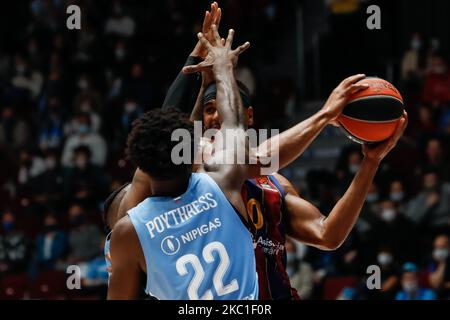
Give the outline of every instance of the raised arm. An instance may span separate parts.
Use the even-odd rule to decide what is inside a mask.
[[[393,137],[380,145],[375,147],[363,146],[364,159],[358,173],[357,173],[348,189],[326,218],[315,206],[300,198],[288,181],[280,176],[277,177],[285,188],[286,194],[285,200],[289,214],[288,221],[288,234],[299,240],[324,250],[333,250],[339,247],[345,240],[355,224],[365,200],[369,189],[381,161],[395,146],[402,135],[407,125],[407,115],[405,113],[399,124]]]
[[[176,108],[185,113],[190,113],[194,107],[195,101],[201,87],[201,81],[198,74],[186,74],[180,71],[180,72],[170,87],[167,93],[164,101],[162,107],[164,109],[171,107]],[[211,12],[207,11],[205,13],[202,29],[203,34],[209,39],[212,37],[211,24],[219,25],[221,18],[221,9],[215,1],[211,5]],[[184,66],[194,65],[199,63],[206,58],[208,51],[202,44],[200,39],[187,59]]]
[[[347,78],[340,83],[332,92],[322,109],[312,116],[277,136],[263,142],[259,145],[257,150],[253,150],[253,153],[261,158],[265,158],[278,159],[280,169],[286,167],[300,156],[304,152],[320,133],[328,124],[332,124],[336,125],[336,119],[342,112],[343,108],[347,105],[350,96],[356,92],[367,88],[368,84],[358,84],[359,81],[365,78],[365,75],[359,74]],[[252,168],[252,175],[256,176],[260,175],[259,165]]]

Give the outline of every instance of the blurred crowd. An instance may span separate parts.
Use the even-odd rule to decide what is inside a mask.
[[[12,32],[2,34],[0,50],[0,282],[4,279],[14,287],[24,282],[39,282],[41,277],[52,278],[47,271],[58,270],[64,273],[69,265],[79,265],[81,270],[83,294],[104,297],[107,274],[103,254],[103,240],[105,236],[101,214],[103,202],[110,193],[132,178],[133,169],[124,154],[125,142],[132,122],[147,110],[161,106],[168,88],[197,42],[196,33],[200,31],[204,13],[210,1],[95,1],[33,0],[14,3],[15,18],[8,27]],[[240,26],[235,41],[263,39],[262,45],[269,47],[281,40],[273,34],[283,25],[286,8],[279,7],[272,1],[250,1],[243,5],[234,0],[221,2],[222,9],[229,13],[222,18],[222,26]],[[273,58],[264,54],[275,50],[252,50],[242,62],[237,71],[238,77],[247,84],[253,97],[258,100],[257,91],[263,92],[262,85],[271,89],[261,98],[275,101],[283,94],[278,83],[272,90],[274,78],[259,82],[257,87],[254,72],[246,65]],[[66,7],[75,3],[81,7],[81,30],[67,30],[66,25]],[[260,29],[269,31],[263,35],[252,27],[257,23]],[[23,274],[25,278],[9,277]]]
[[[342,247],[335,252],[324,252],[305,246],[290,239],[288,258],[293,284],[299,291],[302,298],[375,299],[422,300],[450,298],[450,174],[449,148],[450,136],[450,70],[448,64],[448,55],[442,50],[440,40],[435,38],[429,39],[415,32],[399,64],[399,88],[403,95],[409,116],[409,125],[404,136],[398,145],[382,164],[368,195],[356,226]],[[330,210],[348,186],[361,163],[362,157],[359,147],[351,146],[343,149],[335,171],[320,170],[309,172],[306,183],[298,190],[326,213]],[[374,272],[367,269],[371,264],[381,267],[381,290],[368,290],[367,281]]]
[[[80,265],[83,284],[82,296],[104,297],[107,280],[103,249],[105,235],[100,214],[103,202],[109,193],[131,179],[132,169],[124,154],[125,140],[132,121],[145,111],[160,106],[169,87],[195,43],[195,33],[201,29],[201,14],[209,1],[111,1],[96,1],[30,0],[9,30],[14,30],[0,47],[0,280],[23,274],[27,281],[34,281],[48,271],[65,271],[68,265]],[[402,142],[381,167],[356,227],[342,247],[335,252],[323,252],[288,240],[288,271],[302,299],[336,298],[327,288],[341,288],[337,298],[348,299],[384,298],[450,298],[449,230],[450,224],[450,169],[448,137],[450,133],[450,71],[438,39],[428,39],[415,33],[401,63],[401,88],[410,116],[410,125]],[[228,0],[220,3],[224,11],[234,13],[223,16],[222,25],[236,26],[237,38],[258,42],[258,50],[250,50],[238,70],[238,77],[250,87],[260,125],[277,127],[287,121],[283,110],[292,100],[292,82],[258,75],[258,66],[274,61],[277,46],[282,39],[276,32],[285,28],[293,13],[273,1],[255,0],[244,3]],[[328,212],[346,189],[362,160],[359,147],[352,144],[344,149],[334,171],[315,170],[308,173],[306,181],[297,186],[301,194],[320,208],[323,213]],[[74,2],[80,5],[83,17],[81,31],[67,31],[65,8]],[[367,265],[380,265],[382,272],[382,290],[366,290]]]

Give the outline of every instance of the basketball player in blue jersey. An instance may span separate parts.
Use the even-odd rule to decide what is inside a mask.
[[[241,186],[249,175],[248,164],[226,164],[214,165],[215,171],[206,173],[192,173],[192,162],[176,164],[172,156],[173,148],[179,143],[172,140],[172,132],[183,129],[193,137],[193,124],[187,116],[174,109],[150,111],[134,123],[127,144],[128,156],[150,178],[152,195],[134,208],[128,211],[128,215],[115,224],[110,243],[110,254],[112,266],[108,292],[108,299],[133,299],[139,296],[140,276],[143,270],[146,274],[146,292],[159,299],[258,299],[258,285],[252,238],[242,221],[248,218],[240,193]],[[245,129],[244,112],[233,70],[239,54],[248,48],[249,42],[231,51],[234,30],[230,30],[227,40],[222,42],[216,31],[214,47],[199,33],[199,38],[208,49],[208,66],[212,68],[217,87],[217,106],[223,120],[223,128],[232,130],[241,129],[243,134],[237,134],[237,144],[220,150],[216,150],[215,156],[226,155],[234,159],[241,148],[248,148],[243,129]],[[182,151],[184,156],[194,151],[192,141]]]
[[[375,149],[364,147],[365,163],[344,196],[326,218],[311,204],[300,198],[291,183],[279,174],[264,176],[246,181],[242,189],[242,196],[247,205],[250,219],[254,224],[253,230],[257,245],[255,250],[261,299],[298,299],[297,293],[291,288],[285,268],[285,258],[284,241],[286,234],[306,243],[325,250],[332,250],[338,247],[345,239],[356,221],[370,184],[381,160],[396,144],[406,125],[406,115],[393,138]],[[333,123],[346,104],[346,98],[350,92],[365,89],[354,84],[364,77],[359,75],[346,79],[335,89],[325,105],[317,114],[280,135],[280,167],[287,165],[301,154],[327,124]],[[116,219],[124,214],[128,208],[132,208],[152,192],[147,176],[137,170],[128,191],[120,200],[119,211],[112,214]],[[195,120],[200,115],[204,120],[205,129],[221,127],[221,122],[215,103],[215,88],[204,81],[202,105],[197,105],[193,113]],[[187,89],[193,87],[193,77],[180,74],[170,89],[165,103],[178,107],[189,105],[185,98]],[[245,87],[241,87],[240,93],[247,109],[249,127],[253,121],[253,110],[250,106],[248,96],[245,92]],[[186,64],[191,64],[196,59],[202,58],[198,50],[194,50]],[[174,92],[184,92],[176,97],[170,95]],[[266,246],[270,242],[270,249]],[[182,100],[179,96],[185,96]]]

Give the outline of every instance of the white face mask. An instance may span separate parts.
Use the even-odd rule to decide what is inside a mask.
[[[385,253],[380,253],[377,257],[377,259],[378,263],[382,266],[386,266],[392,263],[393,257],[392,259],[392,255]]]
[[[417,291],[418,287],[418,285],[416,281],[409,281],[407,282],[403,282],[403,289],[409,294],[415,293]]]
[[[45,161],[47,169],[52,169],[56,167],[56,159],[52,158],[47,158]]]
[[[367,202],[372,203],[378,201],[379,197],[380,196],[376,193],[369,193],[366,198]]]
[[[421,40],[417,39],[413,39],[411,42],[411,48],[416,51],[421,49],[422,45]]]
[[[399,202],[403,200],[404,196],[404,193],[402,192],[392,192],[390,195],[390,199],[395,202]]]
[[[395,219],[396,215],[396,211],[393,209],[384,209],[381,214],[381,217],[384,221],[389,222],[393,221]]]
[[[446,260],[449,254],[449,250],[445,248],[437,248],[433,250],[433,258],[437,261],[442,261]]]

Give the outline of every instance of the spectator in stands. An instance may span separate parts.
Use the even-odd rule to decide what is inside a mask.
[[[401,278],[402,286],[402,290],[399,291],[396,296],[396,300],[434,300],[437,298],[435,292],[430,289],[422,288],[419,286],[418,275],[418,269],[416,265],[410,262],[403,264],[402,271],[402,280]]]
[[[128,97],[134,101],[141,106],[147,107],[151,107],[152,97],[152,86],[149,80],[144,72],[144,66],[140,63],[134,63],[130,68],[129,76],[126,79],[123,84],[123,96]]]
[[[113,4],[112,16],[108,18],[108,19],[105,25],[105,32],[108,36],[109,34],[113,35],[125,37],[131,37],[134,35],[136,26],[134,19],[130,16],[126,14],[122,6],[121,2],[116,0]]]
[[[427,170],[431,170],[439,172],[439,176],[441,180],[445,182],[450,181],[450,162],[446,159],[448,159],[446,152],[443,147],[442,141],[437,138],[432,138],[427,141],[425,152],[425,157],[420,166],[418,170],[420,172]]]
[[[2,215],[2,231],[0,234],[0,275],[5,274],[15,274],[25,272],[28,266],[30,259],[30,254],[29,245],[27,240],[22,232],[16,229],[16,220],[14,214],[8,210]]]
[[[405,53],[402,60],[401,71],[401,75],[403,80],[413,80],[417,78],[422,74],[423,70],[421,64],[421,57],[423,54],[423,45],[422,36],[418,33],[413,33],[411,36],[411,40],[409,49]]]
[[[0,149],[15,149],[27,146],[29,135],[29,129],[26,123],[15,115],[15,111],[11,105],[5,105],[2,111],[2,116],[0,120]]]
[[[395,203],[400,212],[405,212],[408,199],[408,198],[403,181],[397,179],[392,181],[391,182],[389,188],[389,199]]]
[[[60,229],[58,224],[57,217],[52,213],[48,213],[45,217],[42,232],[36,237],[35,263],[38,270],[50,270],[54,269],[58,261],[64,259],[68,251],[68,238],[65,232]]]
[[[70,264],[76,264],[82,262],[86,262],[94,258],[98,253],[98,249],[102,240],[102,235],[97,226],[87,221],[87,216],[84,208],[80,205],[76,204],[72,204],[69,208],[68,213],[68,218],[71,228],[69,234],[69,245],[70,251],[67,263]]]
[[[91,151],[92,157],[91,159],[93,164],[100,166],[104,166],[106,159],[107,147],[104,138],[98,134],[91,131],[91,123],[89,114],[81,113],[76,116],[76,132],[69,136],[64,146],[61,163],[62,163],[63,167],[72,168],[75,166],[74,160],[75,161],[74,153],[75,149],[82,145],[88,146]]]
[[[450,247],[450,243],[449,238],[446,234],[442,234],[435,237],[434,244],[432,254],[432,260],[430,264],[429,271],[429,282],[431,286],[439,295],[440,299],[450,299],[450,253],[449,255]]]
[[[441,183],[438,172],[432,170],[425,173],[423,177],[423,188],[419,194],[409,202],[406,213],[407,217],[413,221],[413,222],[430,231],[448,228],[450,221],[450,184],[446,183]]]
[[[134,98],[129,98],[125,100],[125,104],[123,105],[122,122],[122,127],[123,133],[126,133],[130,131],[133,121],[137,119],[143,113],[143,109]]]
[[[89,147],[81,145],[74,150],[74,160],[75,166],[66,170],[63,182],[65,190],[65,196],[70,201],[77,201],[75,200],[83,201],[87,204],[98,201],[101,201],[106,194],[108,186],[107,177],[101,168],[92,163],[91,150]]]
[[[85,294],[91,295],[95,295],[102,299],[106,298],[107,288],[109,277],[107,266],[104,254],[104,248],[105,240],[104,237],[98,249],[98,252],[95,258],[81,265],[82,273],[82,286]]]
[[[54,96],[48,99],[48,106],[43,112],[42,120],[42,124],[40,128],[39,137],[39,145],[41,150],[45,150],[49,148],[60,148],[62,144],[64,136],[64,132],[63,131],[64,127],[63,112],[60,99],[58,96]]]
[[[396,294],[400,288],[400,277],[399,270],[395,256],[393,254],[391,249],[387,247],[383,247],[378,251],[375,264],[379,266],[381,271],[381,290],[366,290],[366,294],[368,298],[386,300],[393,300]]]
[[[36,99],[40,94],[43,83],[43,77],[41,73],[37,69],[33,69],[25,58],[19,55],[15,56],[15,75],[12,77],[11,82],[13,86],[16,90],[18,95],[19,95],[25,100],[28,98]]]
[[[52,149],[49,149],[44,152],[44,160],[45,168],[43,172],[38,175],[32,180],[31,184],[31,188],[35,197],[34,198],[38,203],[47,204],[47,205],[52,203],[60,197],[61,192],[63,189],[62,184],[63,180],[59,160],[60,158],[56,150]]]
[[[442,56],[437,55],[432,58],[431,65],[431,69],[426,76],[423,91],[423,101],[427,103],[431,104],[432,107],[436,108],[440,107],[444,104],[450,102],[450,73],[448,69],[447,62]]]
[[[374,223],[370,232],[369,240],[365,249],[366,250],[376,256],[379,247],[388,247],[392,249],[392,253],[400,263],[407,261],[410,259],[417,259],[417,244],[416,229],[412,222],[401,212],[395,202],[387,198],[382,201],[378,215],[378,221]]]
[[[297,252],[297,248],[292,239],[287,236],[286,241],[287,266],[286,270],[290,278],[291,286],[296,289],[301,299],[306,300],[311,297],[314,286],[314,273],[312,268],[310,264],[304,261],[299,260]]]

